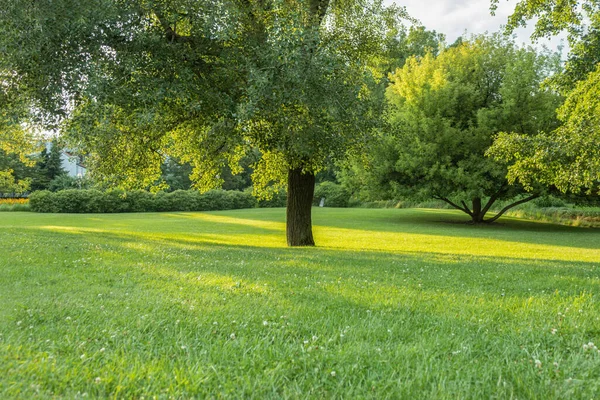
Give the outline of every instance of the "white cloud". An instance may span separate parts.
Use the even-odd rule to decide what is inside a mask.
[[[409,14],[420,21],[425,27],[446,34],[448,44],[453,42],[466,31],[468,35],[473,34],[499,32],[507,21],[508,17],[512,12],[518,0],[501,1],[494,17],[490,12],[490,0],[385,0],[389,4],[395,2],[400,6],[405,6]],[[526,28],[521,28],[515,31],[518,43],[532,44],[530,37],[533,30],[533,23],[529,23]],[[541,40],[537,45],[545,45],[555,51],[561,43],[561,38],[554,38],[550,40]]]

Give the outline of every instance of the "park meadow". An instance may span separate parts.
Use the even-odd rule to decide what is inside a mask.
[[[505,217],[497,224],[472,226],[457,211],[424,209],[314,209],[314,231],[318,247],[286,248],[284,208],[191,213],[69,214],[3,213],[0,228],[0,398],[416,398],[445,399],[468,398],[594,398],[600,391],[600,321],[600,243],[597,229],[564,226]]]
[[[41,399],[327,399],[422,400],[505,399],[600,399],[600,0],[0,0],[0,400]]]

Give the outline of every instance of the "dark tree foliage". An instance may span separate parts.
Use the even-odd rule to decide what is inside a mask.
[[[31,176],[32,181],[31,184],[31,190],[44,190],[49,188],[52,181],[67,174],[62,165],[62,160],[61,158],[62,150],[57,140],[52,140],[48,145],[43,148],[40,154],[36,159],[36,163]]]
[[[147,187],[160,179],[162,162],[170,155],[193,166],[191,179],[202,191],[222,185],[222,168],[227,165],[235,175],[243,170],[239,163],[246,153],[258,149],[262,157],[252,168],[255,193],[268,196],[271,187],[275,192],[287,183],[308,185],[288,191],[302,197],[288,201],[288,224],[310,237],[310,208],[300,203],[315,173],[324,167],[326,160],[344,158],[348,152],[362,145],[377,120],[370,88],[374,78],[371,67],[378,55],[385,51],[384,40],[406,14],[400,8],[384,8],[379,0],[360,1],[312,0],[291,1],[277,0],[186,1],[60,0],[12,0],[0,12],[0,47],[6,51],[0,67],[14,74],[28,89],[28,95],[50,123],[61,117],[72,144],[87,155],[86,161],[97,178],[126,187]],[[308,239],[300,244],[312,244]]]

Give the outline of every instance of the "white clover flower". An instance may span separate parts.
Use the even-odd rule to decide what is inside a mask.
[[[330,373],[332,377],[335,377],[336,375],[336,371],[331,371],[331,373]]]
[[[230,339],[233,340],[237,339],[236,338],[236,337],[235,333],[231,333],[230,335]]]
[[[100,377],[96,377],[95,379],[95,383],[98,384],[101,382],[101,378]]]
[[[552,328],[551,330],[551,334],[553,334],[553,335],[557,333],[557,329],[556,328]]]
[[[269,322],[265,320],[263,322],[263,326],[268,326],[269,324]]]
[[[535,366],[538,368],[541,368],[542,366],[542,362],[538,359],[537,359],[533,362],[535,362]]]
[[[103,352],[105,351],[105,350],[104,346],[103,348],[102,348],[98,351]]]
[[[306,345],[310,343],[309,342],[308,340],[304,340],[304,344]]]
[[[313,334],[312,339],[314,341],[318,340],[318,338],[315,334],[314,336]]]

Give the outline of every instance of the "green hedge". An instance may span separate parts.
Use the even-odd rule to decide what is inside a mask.
[[[45,191],[38,191],[30,194],[30,206],[32,211],[46,213],[111,213],[134,212],[179,211],[203,211],[252,208],[257,207],[257,201],[251,194],[237,191],[214,190],[202,194],[197,191],[186,191],[180,190],[169,193],[162,192],[155,194],[144,191],[131,191],[111,190],[104,192],[96,190],[81,190],[72,189],[55,192]]]
[[[272,198],[268,200],[262,199],[258,201],[258,208],[271,208],[286,207],[287,201],[287,191],[281,191],[274,194]]]

